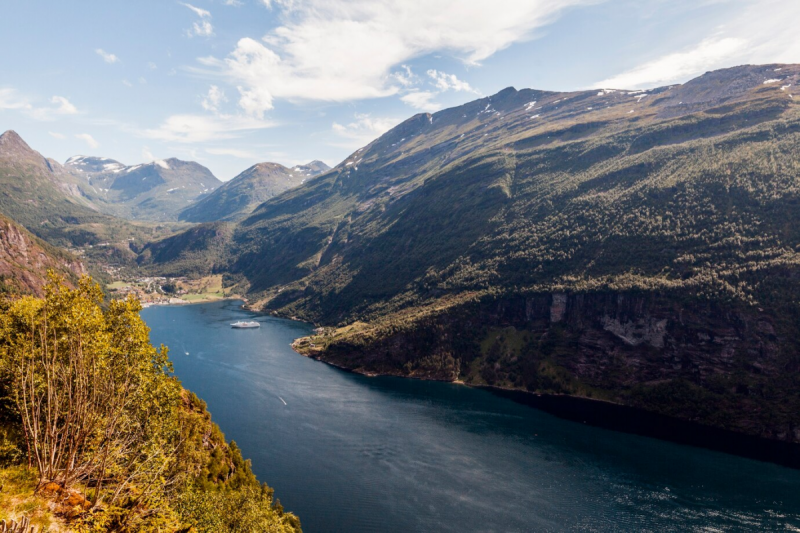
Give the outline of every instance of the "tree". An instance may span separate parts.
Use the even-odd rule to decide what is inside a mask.
[[[82,278],[75,289],[67,288],[60,277],[50,273],[44,299],[25,297],[13,302],[2,318],[2,360],[13,398],[20,415],[29,457],[39,471],[39,485],[53,482],[67,489],[77,483],[93,489],[91,494],[95,507],[103,502],[113,505],[125,499],[146,503],[164,493],[179,440],[178,409],[180,402],[180,384],[171,374],[166,347],[156,349],[149,344],[149,330],[139,316],[140,304],[134,299],[112,301],[106,311],[101,309],[102,291],[87,277]]]

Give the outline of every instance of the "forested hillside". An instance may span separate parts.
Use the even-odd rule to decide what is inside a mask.
[[[138,314],[142,306],[134,299],[112,301],[105,309],[101,308],[102,292],[88,277],[82,278],[75,289],[70,289],[53,273],[43,298],[25,297],[0,301],[0,387],[4,393],[0,413],[0,478],[3,484],[0,511],[5,518],[29,518],[34,526],[51,530],[140,532],[151,531],[255,531],[300,532],[299,519],[283,510],[267,486],[259,484],[234,442],[229,444],[211,419],[203,402],[183,388],[172,373],[166,347],[154,348],[148,338],[149,330]]]
[[[236,227],[215,269],[229,272],[267,310],[342,328],[310,341],[305,352],[362,371],[436,378],[538,391],[590,395],[768,437],[800,442],[797,352],[800,289],[798,211],[800,176],[800,108],[793,92],[800,81],[800,67],[793,65],[743,66],[712,72],[685,84],[646,91],[602,90],[563,93],[510,89],[456,108],[413,117],[353,154],[331,171],[264,203]]]

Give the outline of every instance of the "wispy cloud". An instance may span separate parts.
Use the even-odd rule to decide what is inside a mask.
[[[201,104],[204,109],[215,113],[219,112],[220,105],[224,102],[228,102],[223,90],[221,90],[217,85],[211,85],[206,96],[202,100]]]
[[[332,130],[339,136],[349,140],[347,143],[337,143],[336,146],[344,146],[350,148],[356,148],[367,144],[387,131],[398,124],[400,120],[394,118],[382,117],[373,117],[368,114],[358,113],[354,115],[354,120],[346,124],[342,124],[335,122],[332,125]]]
[[[201,19],[193,23],[192,28],[186,31],[189,37],[195,36],[208,37],[213,36],[214,32],[213,27],[210,21],[211,17],[211,13],[207,10],[200,8],[188,3],[183,3],[181,4],[193,11]]]
[[[449,74],[433,69],[429,69],[426,74],[433,80],[434,84],[439,90],[444,91],[452,90],[457,91],[463,91],[478,94],[478,91],[474,89],[466,82],[461,80],[454,74]]]
[[[400,99],[405,103],[413,108],[428,112],[434,112],[441,109],[442,105],[431,100],[438,94],[430,91],[412,91],[402,96]]]
[[[205,151],[212,155],[216,155],[229,156],[241,159],[250,160],[254,160],[260,157],[254,153],[250,151],[240,149],[232,148],[215,148],[206,148]]]
[[[711,69],[716,65],[723,64],[727,61],[736,58],[747,45],[747,40],[738,38],[717,38],[709,38],[689,49],[660,57],[617,75],[601,81],[595,85],[600,88],[609,88],[632,89],[668,84],[687,79]]]
[[[52,111],[57,114],[65,114],[63,115],[77,114],[78,112],[77,108],[66,98],[61,96],[53,96],[51,99],[51,103],[58,105]]]
[[[202,18],[208,17],[209,18],[211,17],[211,13],[207,10],[200,8],[188,3],[183,3],[181,4],[193,11],[197,15]]]
[[[90,148],[95,149],[99,147],[100,145],[90,134],[86,133],[82,133],[80,134],[76,134],[75,137],[84,141],[85,141]]]
[[[223,115],[210,116],[206,115],[183,114],[169,116],[158,128],[146,130],[140,133],[145,137],[164,141],[184,143],[199,143],[240,137],[245,132],[259,130],[275,126],[275,123],[247,116]]]
[[[100,48],[97,48],[95,51],[97,55],[99,55],[106,63],[113,64],[119,62],[120,60],[115,54],[107,52]]]
[[[650,59],[630,69],[597,82],[595,87],[624,88],[645,88],[682,82],[708,71],[743,64],[792,63],[800,62],[800,41],[797,37],[797,20],[800,20],[800,2],[781,0],[746,0],[743,7],[733,19],[712,30],[711,34],[694,45]]]
[[[21,97],[15,89],[9,88],[0,88],[0,111],[7,110],[24,110],[29,109],[32,107],[27,100]]]
[[[36,105],[13,88],[0,88],[0,111],[7,110],[14,110],[19,111],[36,120],[43,121],[50,121],[62,116],[79,114],[78,109],[66,98],[62,96],[55,96],[51,97],[50,102],[54,106],[42,106]]]
[[[597,0],[500,0],[489,10],[484,0],[376,0],[369,2],[355,2],[344,0],[303,0],[262,1],[266,6],[278,11],[284,24],[265,35],[260,41],[248,37],[239,40],[234,50],[225,58],[206,57],[200,59],[201,65],[212,70],[195,69],[200,72],[222,74],[240,91],[239,106],[253,116],[259,116],[273,108],[275,99],[341,102],[393,95],[409,85],[408,74],[395,68],[417,57],[436,52],[451,54],[468,64],[475,65],[514,43],[531,38],[536,29],[550,23],[565,9],[572,6],[593,3]]]
[[[48,134],[54,138],[61,140],[63,140],[67,137],[65,135],[57,132],[49,131],[48,130]]]

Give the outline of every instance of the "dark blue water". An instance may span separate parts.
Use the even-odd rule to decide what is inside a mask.
[[[565,421],[484,391],[451,384],[390,378],[369,378],[344,372],[294,353],[288,344],[311,329],[303,324],[261,316],[259,330],[232,330],[229,323],[252,315],[240,310],[238,301],[209,304],[145,309],[141,314],[152,329],[152,341],[169,345],[177,374],[186,386],[205,400],[221,429],[239,444],[260,479],[272,485],[284,506],[299,515],[306,532],[571,531],[800,531],[800,471],[774,465]]]

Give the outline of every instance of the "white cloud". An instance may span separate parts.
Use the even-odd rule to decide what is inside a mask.
[[[626,71],[596,83],[595,87],[632,88],[645,88],[683,82],[711,70],[745,64],[794,63],[800,62],[800,41],[797,37],[796,21],[800,19],[800,2],[783,0],[748,0],[735,18],[714,30],[713,34],[691,47],[654,58]]]
[[[183,3],[181,4],[193,11],[201,20],[194,22],[191,29],[187,30],[187,35],[190,37],[194,36],[209,37],[214,35],[213,27],[210,21],[211,17],[211,13],[207,10],[195,6],[187,3]]]
[[[237,7],[243,5],[241,1],[239,0],[223,0],[223,4],[229,6],[233,6]]]
[[[25,97],[21,95],[13,88],[0,88],[0,111],[7,110],[16,110],[21,112],[36,120],[45,121],[50,121],[60,116],[77,114],[78,110],[67,98],[60,96],[54,96],[49,100],[56,107],[39,107],[34,105]]]
[[[209,37],[214,35],[213,26],[208,20],[202,20],[197,22],[193,23],[192,28],[186,32],[189,37],[194,36]]]
[[[405,103],[413,108],[428,112],[434,112],[441,109],[441,104],[431,101],[438,93],[427,91],[412,91],[402,96],[400,99]]]
[[[399,70],[394,72],[389,76],[392,78],[404,87],[410,87],[418,82],[418,76],[416,76],[408,65],[401,65]]]
[[[715,65],[723,64],[728,60],[736,58],[747,45],[747,40],[736,38],[711,38],[703,41],[691,49],[666,55],[641,65],[628,71],[597,83],[598,88],[606,87],[622,89],[632,89],[668,84],[685,80],[714,68]]]
[[[226,58],[200,58],[201,64],[227,76],[231,83],[240,87],[240,106],[255,117],[273,108],[274,99],[331,101],[340,102],[393,95],[408,84],[406,75],[392,75],[393,68],[414,58],[435,52],[451,54],[470,64],[476,64],[513,43],[532,38],[534,30],[549,23],[567,7],[591,3],[599,0],[497,0],[488,9],[485,0],[390,0],[355,1],[344,0],[262,1],[266,7],[281,9],[282,25],[271,31],[260,41],[244,37]]]
[[[75,137],[79,139],[84,140],[90,148],[95,149],[99,147],[100,145],[90,134],[86,133],[76,134]]]
[[[142,159],[147,162],[151,162],[156,160],[157,158],[155,157],[147,146],[143,146],[141,152]]]
[[[274,123],[245,116],[223,115],[211,116],[201,115],[184,114],[170,116],[156,129],[148,129],[141,133],[144,137],[165,141],[188,143],[196,143],[235,138],[239,137],[243,131],[251,131],[273,127]]]
[[[152,70],[156,70],[157,69],[157,65],[153,62],[148,62],[147,67]]]
[[[59,114],[66,115],[77,114],[78,112],[77,108],[66,98],[61,96],[53,96],[50,102],[59,106],[53,110],[54,113]]]
[[[54,138],[61,140],[65,139],[67,137],[66,136],[60,133],[51,131],[48,131],[48,134]]]
[[[116,63],[120,61],[118,57],[114,53],[109,53],[100,48],[99,48],[94,51],[107,63],[112,64]]]
[[[0,111],[5,110],[23,110],[30,109],[31,107],[27,100],[20,96],[15,89],[9,88],[0,88]]]
[[[131,82],[126,79],[124,79],[123,78],[122,83],[128,87],[132,87],[134,85]]]
[[[221,104],[228,101],[223,91],[217,85],[211,85],[207,94],[203,99],[201,104],[204,109],[215,113],[218,112]]]
[[[251,160],[258,159],[258,156],[250,151],[232,148],[206,148],[205,151],[210,154],[215,155],[219,155],[235,157],[241,159]]]
[[[347,147],[357,147],[365,145],[381,135],[398,124],[400,120],[392,118],[374,118],[368,114],[360,114],[358,113],[353,116],[355,120],[347,124],[333,123],[332,128],[336,134],[351,141],[346,144]]]
[[[183,3],[181,4],[193,11],[197,15],[202,18],[210,18],[211,14],[208,10],[202,9],[188,3]]]
[[[435,85],[439,90],[444,91],[450,90],[470,92],[478,94],[478,91],[472,88],[468,83],[457,78],[457,76],[453,74],[449,74],[433,69],[428,69],[427,74],[433,81]]]

